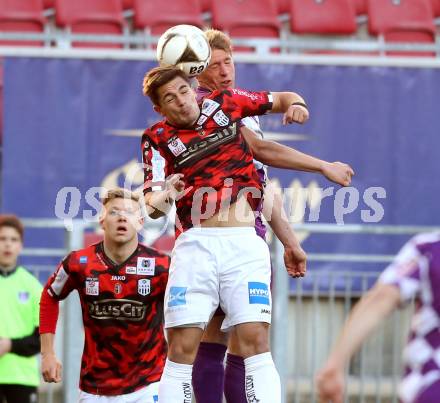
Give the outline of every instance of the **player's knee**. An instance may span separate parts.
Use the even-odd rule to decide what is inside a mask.
[[[190,332],[184,331],[180,331],[176,332],[169,332],[168,337],[169,337],[168,344],[168,357],[171,361],[179,363],[192,364],[195,358],[200,338],[196,337],[190,337],[193,336]]]
[[[264,323],[248,323],[237,326],[237,335],[238,347],[240,351],[240,355],[245,358],[264,353],[270,351],[269,342],[269,325]]]

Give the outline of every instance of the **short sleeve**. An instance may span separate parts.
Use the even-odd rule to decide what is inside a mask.
[[[243,118],[248,116],[263,115],[272,109],[273,103],[273,97],[271,93],[266,91],[258,92],[254,92],[236,88],[231,90],[231,98],[234,103],[240,108],[240,116]]]
[[[73,290],[77,288],[69,266],[69,262],[71,257],[71,253],[59,264],[55,272],[49,279],[47,283],[45,288],[50,297],[60,300],[65,299]]]

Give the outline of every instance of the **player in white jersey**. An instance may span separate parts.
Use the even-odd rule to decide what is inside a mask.
[[[399,398],[402,403],[438,403],[440,399],[440,334],[439,330],[440,320],[440,233],[418,235],[409,241],[401,250],[393,262],[382,274],[377,283],[356,305],[346,322],[336,344],[333,348],[327,361],[317,375],[317,386],[321,403],[342,403],[345,383],[344,370],[350,359],[370,333],[394,310],[416,299],[416,307],[412,320],[409,338],[403,353],[405,369],[399,388]]]

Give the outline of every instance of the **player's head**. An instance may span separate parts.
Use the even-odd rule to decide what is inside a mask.
[[[141,230],[144,222],[140,205],[139,197],[137,194],[125,189],[117,188],[108,191],[102,199],[103,208],[100,218],[100,224],[104,231],[104,239],[115,244],[124,244],[129,242],[136,238],[137,240],[137,232]]]
[[[24,230],[23,225],[17,217],[13,215],[0,215],[0,266],[5,269],[11,269],[15,267],[17,263],[18,256],[22,250],[23,244],[23,236]]]
[[[154,106],[155,111],[162,115],[172,124],[178,127],[185,128],[193,125],[199,116],[200,109],[197,103],[195,91],[191,87],[190,81],[183,71],[175,67],[156,67],[149,71],[145,76],[143,82],[143,93],[150,98]]]
[[[211,48],[211,58],[209,66],[198,77],[198,79],[200,86],[205,87],[211,90],[223,90],[228,88],[235,87],[235,68],[232,56],[232,45],[231,40],[227,35],[220,31],[213,29],[208,29],[205,33]]]

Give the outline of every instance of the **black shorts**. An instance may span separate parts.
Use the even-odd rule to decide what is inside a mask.
[[[33,386],[29,386],[12,384],[0,384],[0,403],[37,403],[38,399],[37,388]]]

